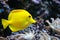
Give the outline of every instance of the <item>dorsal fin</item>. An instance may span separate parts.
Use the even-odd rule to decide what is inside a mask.
[[[18,10],[12,10],[11,13],[22,12],[24,10],[19,9],[21,10],[16,9]]]

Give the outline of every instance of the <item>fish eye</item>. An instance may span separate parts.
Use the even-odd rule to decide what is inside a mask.
[[[31,17],[30,15],[29,18]]]

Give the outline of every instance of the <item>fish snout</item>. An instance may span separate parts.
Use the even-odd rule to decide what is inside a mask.
[[[32,24],[36,23],[36,20],[32,19],[31,22]]]

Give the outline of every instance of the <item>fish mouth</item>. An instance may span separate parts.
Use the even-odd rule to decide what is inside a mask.
[[[37,22],[34,20],[33,23],[34,24]]]
[[[36,23],[36,20],[32,19],[31,22],[32,24]]]

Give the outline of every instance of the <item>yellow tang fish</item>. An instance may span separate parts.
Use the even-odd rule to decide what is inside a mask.
[[[9,15],[8,18],[8,20],[4,19],[2,19],[2,24],[4,29],[8,28],[7,27],[8,25],[9,27],[12,32],[16,32],[17,31],[26,29],[29,25],[36,22],[37,21],[33,19],[31,14],[27,11],[23,9],[15,9],[17,10],[12,10]]]

